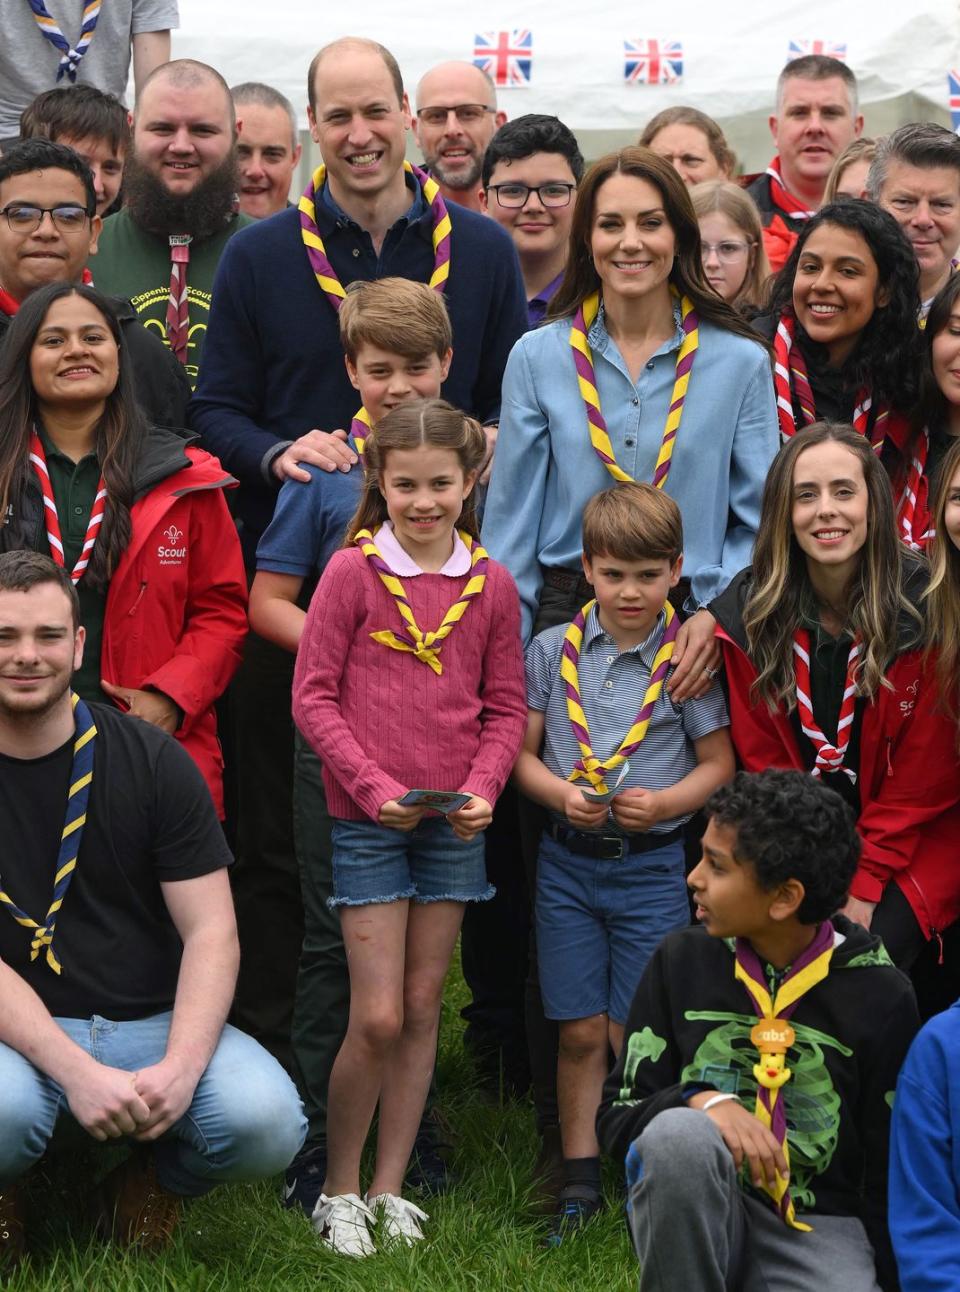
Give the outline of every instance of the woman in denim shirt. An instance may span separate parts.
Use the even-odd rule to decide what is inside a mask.
[[[685,538],[685,609],[691,615],[679,635],[670,692],[677,701],[706,690],[719,659],[712,616],[703,608],[749,560],[757,527],[763,482],[779,444],[770,355],[748,326],[707,284],[702,269],[698,223],[686,188],[671,165],[645,148],[631,147],[597,161],[585,177],[577,197],[566,276],[550,308],[553,321],[521,338],[511,353],[505,372],[499,438],[483,529],[484,544],[514,575],[522,598],[524,636],[570,618],[592,593],[580,578],[582,512],[587,500],[617,477],[660,482],[681,508]],[[665,434],[669,411],[682,399],[676,435]],[[587,414],[591,388],[596,390],[600,409]],[[579,352],[570,345],[579,321],[583,324]],[[608,440],[596,427],[602,418]]]

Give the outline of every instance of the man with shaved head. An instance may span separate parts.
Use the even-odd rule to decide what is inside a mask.
[[[191,385],[196,384],[211,301],[214,275],[223,249],[236,231],[252,221],[237,211],[237,120],[230,91],[220,74],[206,64],[186,59],[164,64],[149,77],[137,98],[133,122],[133,150],[125,166],[125,206],[104,222],[95,269],[97,288],[131,300],[143,324],[163,338],[186,369]]]
[[[486,148],[495,132],[506,120],[506,113],[497,109],[495,87],[488,74],[469,62],[449,61],[430,69],[420,80],[416,93],[416,114],[413,127],[427,170],[437,181],[445,198],[479,212],[482,162]]]

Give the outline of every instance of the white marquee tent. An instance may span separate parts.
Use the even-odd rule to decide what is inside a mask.
[[[174,33],[173,57],[194,57],[218,67],[231,85],[246,80],[264,80],[284,92],[296,106],[305,128],[305,71],[316,48],[344,34],[377,38],[395,53],[411,93],[424,70],[449,57],[470,59],[485,49],[511,83],[499,91],[500,104],[511,118],[532,111],[556,113],[574,129],[588,158],[635,139],[645,121],[666,106],[689,102],[720,121],[746,170],[761,169],[771,154],[767,123],[777,74],[789,56],[814,49],[840,53],[858,77],[866,133],[878,134],[908,120],[927,119],[950,124],[948,76],[955,69],[960,77],[960,0],[748,0],[687,0],[683,5],[611,2],[593,9],[555,0],[482,0],[475,8],[426,0],[383,4],[368,0],[354,8],[297,0],[271,5],[251,0],[180,0],[181,27]],[[956,85],[956,109],[960,114],[960,84]]]

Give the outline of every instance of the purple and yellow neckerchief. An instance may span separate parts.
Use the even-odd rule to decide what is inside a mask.
[[[567,712],[573,733],[581,750],[581,755],[567,779],[574,782],[584,778],[596,792],[607,794],[605,775],[622,765],[640,745],[647,732],[655,705],[661,694],[671,663],[680,621],[669,601],[664,605],[665,625],[661,643],[654,659],[649,682],[636,718],[615,752],[602,761],[593,752],[587,719],[583,709],[579,685],[579,662],[586,622],[597,601],[591,600],[578,613],[565,634],[560,665],[560,674],[564,683]]]
[[[328,257],[316,220],[316,203],[325,182],[326,168],[322,163],[314,173],[298,204],[302,239],[317,282],[338,314],[346,293]],[[432,243],[434,251],[434,266],[428,285],[439,292],[444,291],[449,274],[451,249],[451,221],[438,185],[426,172],[408,162],[404,162],[404,170],[413,175],[430,207],[433,218]],[[360,455],[364,453],[366,440],[371,428],[371,420],[365,408],[361,408],[352,420],[351,432]]]
[[[600,298],[596,292],[584,300],[573,319],[570,337],[580,393],[585,405],[591,444],[610,474],[619,482],[633,482],[633,478],[618,465],[601,408],[592,354],[588,339],[588,333],[599,312]],[[670,290],[672,298],[680,301],[682,338],[676,364],[674,385],[652,483],[657,488],[664,487],[668,476],[695,355],[699,345],[698,316],[690,299],[680,295],[671,283]]]
[[[786,1055],[795,1038],[788,1021],[803,996],[827,977],[835,941],[835,931],[831,922],[827,919],[819,927],[810,945],[791,966],[777,989],[775,997],[771,997],[762,963],[747,939],[737,938],[735,946],[735,975],[746,987],[753,1008],[761,1021],[751,1030],[751,1039],[760,1052],[760,1061],[753,1070],[758,1082],[755,1116],[770,1129],[780,1145],[789,1169],[789,1155],[785,1109],[781,1089],[792,1075],[786,1065]],[[811,1227],[796,1219],[787,1179],[778,1173],[772,1185],[764,1183],[763,1188],[770,1195],[780,1216],[787,1225],[795,1229],[809,1231]]]
[[[61,55],[56,77],[57,83],[66,75],[71,82],[76,82],[78,68],[91,43],[101,10],[101,0],[85,0],[80,31],[76,46],[72,47],[57,23],[48,10],[44,0],[27,0],[40,31]]]
[[[354,540],[381,580],[384,586],[394,599],[404,625],[399,634],[386,630],[370,633],[372,639],[392,649],[412,653],[438,675],[443,672],[439,656],[442,642],[464,615],[469,606],[481,593],[485,584],[488,554],[478,541],[465,531],[458,531],[459,536],[470,554],[471,560],[470,576],[460,596],[447,611],[437,630],[424,633],[417,624],[402,582],[393,572],[378,549],[371,531],[364,529],[357,532]]]

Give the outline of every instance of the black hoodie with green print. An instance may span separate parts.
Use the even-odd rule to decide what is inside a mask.
[[[887,1165],[890,1112],[897,1074],[919,1023],[913,990],[907,977],[892,965],[879,938],[839,915],[833,921],[838,937],[828,975],[801,998],[790,1020],[797,1037],[786,1058],[793,1077],[783,1086],[791,1167],[791,1193],[797,1212],[857,1216],[864,1222],[877,1256],[878,1270],[888,1265],[890,1248],[886,1225]],[[651,1119],[664,1109],[682,1107],[697,1088],[735,1093],[748,1111],[754,1112],[757,1086],[752,1070],[758,1056],[749,1035],[757,1020],[745,986],[735,978],[733,941],[710,937],[703,928],[688,928],[666,937],[647,966],[629,1011],[620,1058],[606,1082],[596,1124],[602,1149],[620,1162]],[[771,988],[776,988],[775,972],[768,966]]]

